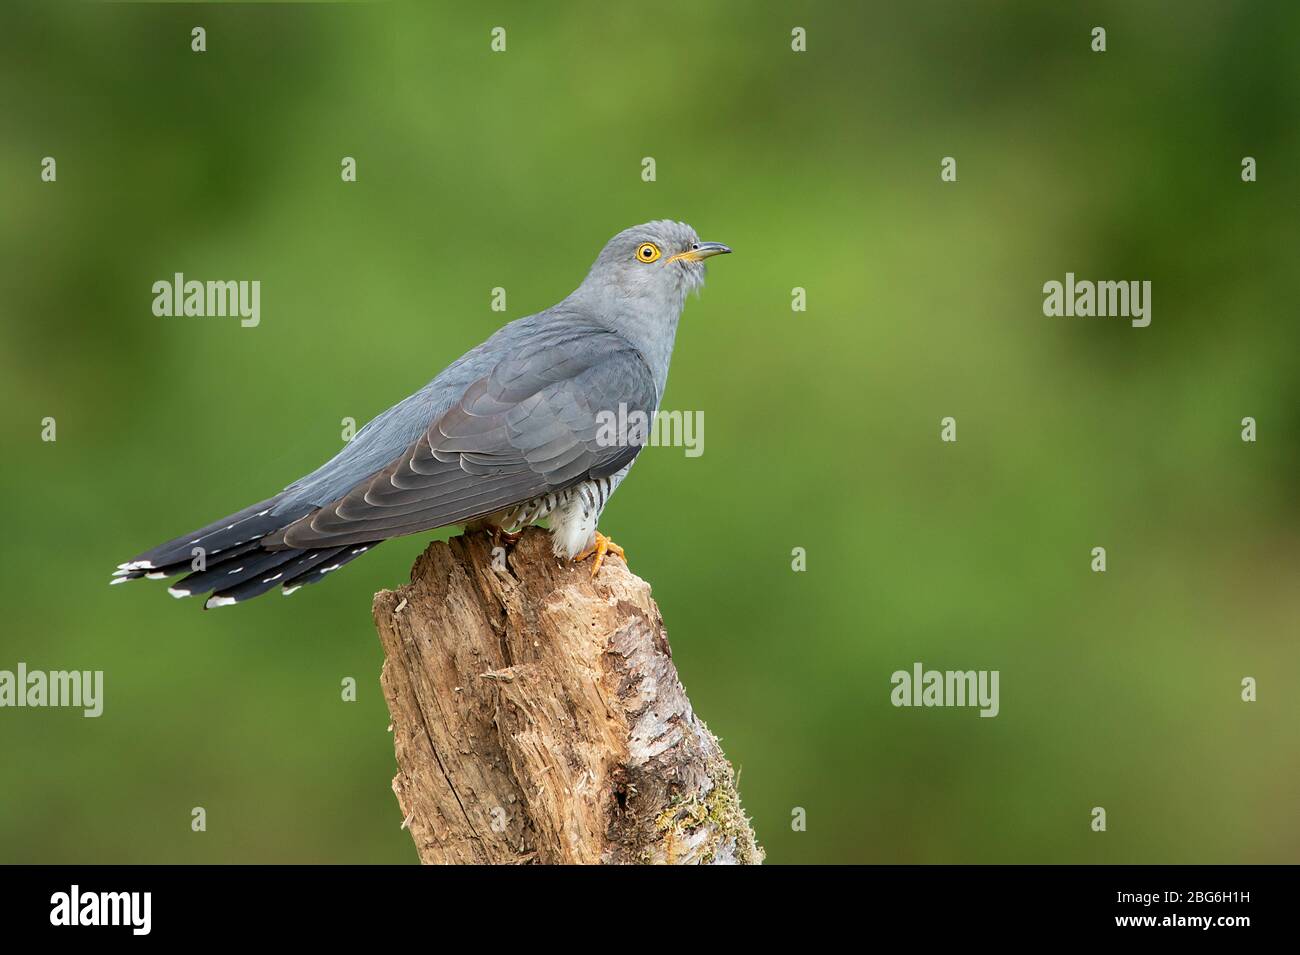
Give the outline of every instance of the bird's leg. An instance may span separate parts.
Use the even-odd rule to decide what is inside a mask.
[[[505,531],[503,527],[499,525],[489,523],[485,525],[484,529],[491,537],[494,548],[500,546],[504,543],[508,547],[513,547],[523,535],[523,530],[513,533]]]
[[[575,562],[579,562],[593,555],[594,559],[591,576],[595,577],[600,568],[607,553],[611,553],[627,561],[624,549],[598,530],[595,533],[595,540],[593,545],[575,556]]]
[[[509,532],[505,531],[503,527],[497,527],[494,536],[494,542],[498,544],[504,541],[507,545],[513,547],[522,537],[525,531]]]
[[[475,523],[472,528],[467,527],[467,531],[474,529],[483,530],[491,539],[494,547],[499,546],[503,543],[512,547],[523,535],[523,530],[514,533],[506,532],[502,526],[490,521],[483,520]]]

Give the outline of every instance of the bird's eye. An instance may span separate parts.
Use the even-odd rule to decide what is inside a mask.
[[[653,262],[660,258],[661,253],[660,250],[654,243],[647,242],[640,245],[636,253],[637,257],[640,261],[648,263]]]

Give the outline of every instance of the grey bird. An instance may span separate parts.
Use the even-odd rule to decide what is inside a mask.
[[[606,243],[580,287],[557,305],[510,323],[451,364],[427,385],[370,421],[337,456],[275,495],[119,564],[112,583],[190,573],[168,589],[174,597],[209,594],[205,608],[236,604],[280,586],[284,595],[319,580],[387,539],[453,525],[481,526],[507,536],[546,520],[556,556],[577,560],[593,557],[593,576],[607,552],[623,556],[622,550],[597,530],[598,519],[646,441],[645,428],[615,429],[611,422],[652,422],[664,391],[678,323],[688,293],[703,286],[706,258],[732,251],[721,243],[703,242],[687,224],[664,220],[625,229]]]

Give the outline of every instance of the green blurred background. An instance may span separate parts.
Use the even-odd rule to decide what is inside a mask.
[[[1295,862],[1299,857],[1300,384],[1296,292],[1300,8],[1293,3],[664,3],[645,4],[101,5],[5,4],[0,14],[0,221],[3,574],[0,668],[104,669],[105,712],[0,709],[0,862],[415,862],[389,783],[395,768],[369,606],[373,591],[403,583],[427,536],[391,542],[320,587],[210,614],[148,582],[109,589],[108,571],[138,551],[270,494],[339,450],[342,418],[364,421],[416,388],[503,322],[551,305],[575,287],[606,238],[634,222],[672,216],[735,248],[685,311],[664,408],[705,412],[705,454],[650,448],[602,521],[656,591],[689,694],[741,773],[742,796],[771,862]],[[891,707],[889,674],[912,665],[1001,670],[1001,714]],[[1153,281],[1153,324],[1043,317],[1041,286],[1065,275]],[[178,271],[197,279],[260,279],[262,323],[153,317],[151,284]],[[940,157],[957,157],[958,183],[940,183]],[[1109,572],[1090,573],[1090,548],[1107,547]],[[957,418],[959,442],[940,443],[939,419]],[[489,52],[491,27],[507,27],[508,52]],[[1259,680],[1259,702],[1240,702],[1241,677]],[[58,183],[39,181],[41,157],[57,158]],[[357,157],[359,181],[340,182],[341,157]],[[207,808],[208,832],[190,832],[190,807]],[[492,287],[508,289],[508,314],[489,310]],[[1091,807],[1107,808],[1108,832],[1089,831]],[[1244,415],[1259,420],[1258,443],[1239,440]],[[1108,28],[1108,52],[1090,51],[1092,26]],[[340,680],[355,677],[360,701],[341,703]],[[791,27],[807,28],[807,53],[790,51]],[[207,53],[189,51],[194,25],[207,28]],[[1245,155],[1258,159],[1259,182],[1240,181]],[[57,418],[58,442],[40,441],[42,417]],[[807,288],[808,312],[790,310],[792,287]],[[791,572],[791,548],[807,548],[807,572]],[[657,159],[657,182],[641,181],[641,157]]]

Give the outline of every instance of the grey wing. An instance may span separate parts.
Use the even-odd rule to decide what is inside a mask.
[[[608,416],[654,413],[658,397],[651,372],[640,354],[626,341],[603,330],[581,329],[566,337],[545,336],[546,340],[503,359],[486,375],[478,379],[395,460],[336,499],[291,524],[263,543],[269,547],[315,548],[371,542],[472,520],[625,467],[640,450],[640,443],[612,441]]]

